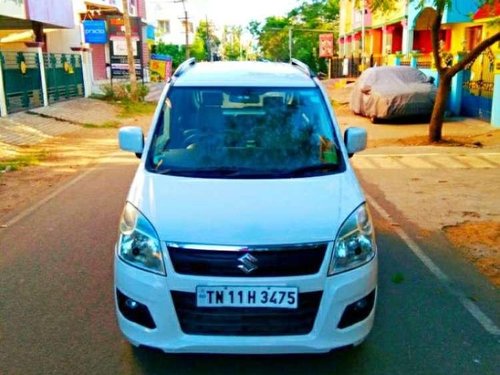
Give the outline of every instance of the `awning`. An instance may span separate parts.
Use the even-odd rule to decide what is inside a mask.
[[[486,4],[484,5],[474,14],[473,19],[475,20],[487,18],[498,17],[500,14],[500,0],[496,0],[493,4]]]

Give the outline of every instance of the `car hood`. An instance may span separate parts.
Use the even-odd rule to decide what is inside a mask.
[[[340,226],[350,213],[365,200],[351,169],[349,167],[345,172],[326,176],[286,179],[213,179],[181,177],[155,174],[139,169],[136,175],[129,194],[128,200],[142,212],[153,225],[162,241],[207,244],[232,245],[252,245],[315,242],[333,240]]]

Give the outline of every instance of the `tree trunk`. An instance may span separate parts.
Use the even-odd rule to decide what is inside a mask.
[[[442,138],[442,129],[445,111],[450,90],[452,77],[445,73],[440,76],[439,80],[439,84],[436,98],[431,117],[429,129],[429,141],[434,143],[435,142],[440,142]]]
[[[122,0],[123,8],[123,13],[127,51],[130,85],[131,89],[130,90],[131,98],[133,101],[137,101],[138,97],[137,80],[135,68],[135,61],[133,52],[132,41],[132,33],[129,14],[128,5],[128,0]]]

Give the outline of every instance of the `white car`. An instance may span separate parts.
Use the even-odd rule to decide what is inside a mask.
[[[348,158],[366,147],[366,131],[359,128],[349,128],[342,136],[325,91],[313,73],[303,63],[237,62],[198,63],[189,59],[176,72],[162,94],[146,142],[138,127],[121,128],[119,134],[120,147],[142,157],[121,217],[114,264],[116,311],[120,329],[131,344],[157,348],[170,353],[184,352],[257,354],[326,352],[338,347],[360,344],[372,330],[377,294],[377,254],[374,230],[364,196]]]

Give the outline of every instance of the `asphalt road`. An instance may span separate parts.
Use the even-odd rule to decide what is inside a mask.
[[[6,228],[0,229],[0,374],[279,374],[492,374],[498,374],[500,359],[499,336],[490,333],[466,310],[453,290],[463,290],[498,326],[500,318],[498,291],[491,288],[470,266],[450,257],[439,238],[429,238],[419,246],[452,278],[453,289],[439,281],[414,254],[395,231],[393,226],[375,212],[380,259],[379,298],[374,329],[364,344],[358,348],[339,350],[326,355],[282,356],[169,355],[149,349],[134,349],[121,338],[114,316],[112,271],[113,247],[116,238],[118,219],[137,163],[132,157],[122,154],[99,166],[26,216]],[[400,223],[397,227],[411,232],[411,225],[386,207]],[[381,193],[366,183],[367,192],[377,200]]]

